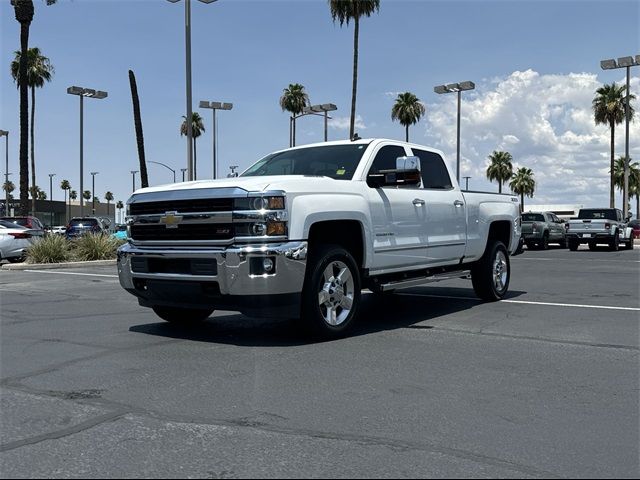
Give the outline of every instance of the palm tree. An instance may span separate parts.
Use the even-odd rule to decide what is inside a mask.
[[[295,146],[296,142],[296,116],[302,114],[304,108],[310,104],[308,95],[305,90],[305,86],[295,83],[297,84],[290,84],[287,88],[283,89],[283,93],[279,100],[279,103],[283,111],[287,111],[291,113],[290,124],[290,146]]]
[[[78,198],[78,194],[77,191],[73,190],[71,190],[69,194],[69,217],[71,217],[71,203],[72,199],[74,201]]]
[[[42,191],[40,187],[36,185],[33,186],[29,188],[29,192],[32,198],[33,199],[37,198],[40,192]]]
[[[380,0],[329,0],[330,9],[334,24],[337,19],[342,27],[345,22],[348,26],[350,20],[354,20],[354,49],[353,72],[352,95],[350,123],[350,139],[354,137],[355,129],[356,96],[357,92],[358,52],[359,33],[360,17],[364,16],[369,17],[374,13],[379,12]]]
[[[64,190],[65,200],[65,210],[66,218],[68,218],[67,207],[67,194],[68,192],[71,188],[70,182],[65,179],[61,181],[60,188]]]
[[[47,194],[43,190],[39,190],[37,193],[37,199],[40,200],[46,200],[47,198]]]
[[[508,152],[498,151],[494,151],[492,155],[489,156],[490,164],[487,169],[486,174],[487,178],[491,181],[497,180],[499,184],[499,193],[502,193],[502,184],[506,182],[511,178],[513,173],[512,160],[513,160],[512,155]]]
[[[13,199],[12,193],[15,189],[15,184],[11,181],[7,181],[9,182],[4,182],[2,187],[3,191],[4,191],[9,194],[9,199]]]
[[[391,115],[392,121],[398,120],[406,129],[406,141],[409,142],[409,126],[418,123],[421,118],[425,113],[426,110],[424,105],[420,101],[417,96],[409,92],[398,94],[395,104],[393,105]]]
[[[197,160],[196,139],[201,136],[205,129],[202,117],[200,116],[198,112],[192,112],[192,133],[194,152],[194,170],[193,174],[194,180],[197,180]],[[181,136],[187,136],[187,129],[186,116],[182,116],[183,120],[180,129]]]
[[[116,204],[116,210],[117,208],[120,212],[120,218],[121,222],[119,223],[122,223],[122,213],[121,211],[124,207],[124,205],[122,201],[120,199]]]
[[[625,117],[625,97],[626,85],[618,86],[615,82],[610,85],[606,84],[596,91],[596,96],[592,102],[592,106],[594,113],[594,119],[596,125],[602,124],[609,125],[610,131],[610,208],[615,208],[615,201],[614,190],[615,186],[613,174],[614,170],[615,144],[615,125],[621,123]],[[630,121],[634,115],[634,109],[629,105]],[[630,101],[636,98],[634,95],[629,95]]]
[[[31,89],[31,129],[30,133],[31,147],[31,186],[35,185],[35,180],[36,176],[35,169],[35,139],[34,135],[35,123],[35,94],[36,88],[42,88],[46,82],[50,82],[55,69],[48,58],[42,55],[39,47],[28,48],[27,55],[27,84]],[[15,51],[15,58],[11,64],[11,74],[15,82],[19,87],[19,72],[21,56],[21,51]],[[32,199],[32,211],[35,211],[35,198]]]
[[[637,162],[630,166],[629,177],[629,197],[636,196],[636,219],[640,219],[640,168]]]
[[[82,198],[87,201],[91,199],[91,191],[87,190],[85,190],[82,194]]]
[[[614,165],[613,174],[614,184],[624,195],[624,173],[626,156],[621,156],[615,160]],[[632,184],[640,171],[640,165],[638,162],[632,163],[632,160],[630,156],[629,161],[629,200],[634,195],[636,195],[636,190],[632,188]]]
[[[110,208],[110,202],[114,200],[114,197],[112,192],[108,191],[105,194],[105,200],[107,200],[107,216],[109,216]]]
[[[510,187],[513,192],[520,195],[521,200],[520,205],[520,212],[524,212],[524,195],[526,195],[530,198],[532,198],[534,193],[536,184],[532,170],[521,166],[511,178]]]
[[[141,188],[149,187],[144,147],[144,139],[141,119],[140,106],[136,80],[133,71],[129,69],[129,77],[133,108],[134,118],[134,125],[136,137],[140,168]]]

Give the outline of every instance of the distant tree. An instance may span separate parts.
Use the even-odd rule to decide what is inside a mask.
[[[107,216],[109,216],[110,212],[110,202],[114,200],[114,197],[112,192],[108,191],[105,193],[105,197],[104,197],[107,202]]]
[[[636,219],[640,219],[640,167],[637,162],[630,166],[629,181],[629,198],[635,195],[636,199]]]
[[[202,135],[205,130],[204,123],[202,118],[198,112],[192,112],[192,133],[194,153],[194,163],[193,170],[194,180],[198,179],[197,178],[197,158],[196,141],[198,137]],[[187,136],[187,129],[186,116],[182,116],[183,120],[180,129],[181,136]]]
[[[38,186],[36,185],[29,188],[29,193],[32,198],[33,199],[38,198],[38,195],[41,190],[42,189]]]
[[[524,196],[533,197],[535,191],[536,183],[534,179],[534,175],[531,169],[523,167],[521,167],[512,175],[510,184],[509,184],[512,191],[520,196],[521,200],[520,205],[520,212],[524,212]]]
[[[122,201],[120,199],[116,204],[116,210],[117,208],[119,210],[119,214],[121,222],[122,224],[122,210],[124,207],[124,205]]]
[[[614,184],[624,195],[624,182],[625,156],[620,156],[614,163],[613,177],[614,179]],[[636,184],[640,170],[640,164],[637,162],[632,163],[632,159],[630,156],[629,161],[629,201],[633,196],[637,196],[637,189]]]
[[[43,55],[38,47],[28,48],[27,55],[27,83],[29,88],[31,88],[31,129],[30,133],[31,147],[31,186],[35,185],[36,180],[35,165],[35,97],[36,88],[42,88],[46,82],[50,82],[54,72],[54,68],[49,59]],[[16,51],[14,59],[11,64],[11,74],[15,82],[19,88],[20,82],[20,63],[22,55],[21,51]],[[32,196],[32,211],[35,212],[35,197]]]
[[[9,182],[4,182],[2,187],[3,191],[4,191],[9,194],[9,198],[13,200],[13,196],[12,193],[15,189],[15,184],[11,181],[7,181]]]
[[[40,189],[37,193],[37,199],[40,200],[45,200],[47,199],[47,195],[45,191],[41,190]]]
[[[145,155],[143,130],[142,125],[140,109],[140,105],[137,86],[135,75],[133,71],[129,69],[129,77],[133,108],[134,120],[134,124],[140,167],[141,188],[145,188],[149,186]]]
[[[290,146],[296,146],[296,116],[301,114],[306,106],[309,106],[309,97],[305,90],[305,86],[295,83],[297,84],[290,84],[287,88],[283,89],[283,93],[279,100],[279,104],[283,111],[288,111],[291,115],[292,129],[290,132]]]
[[[355,132],[356,102],[357,90],[358,68],[359,44],[359,34],[360,18],[364,16],[369,17],[374,13],[379,12],[380,0],[329,0],[330,11],[333,21],[339,21],[341,28],[345,22],[348,26],[350,20],[354,21],[353,73],[352,82],[352,95],[350,121],[350,131],[349,138],[353,139]]]
[[[487,169],[486,174],[487,178],[491,181],[497,180],[499,184],[499,193],[502,193],[502,185],[510,179],[513,173],[512,160],[513,160],[512,155],[508,152],[498,151],[494,151],[492,155],[489,156],[490,164]]]
[[[69,198],[71,202],[71,200],[76,200],[78,198],[78,194],[77,191],[73,190],[71,190],[69,194]]]
[[[615,82],[610,85],[607,84],[597,90],[596,95],[592,102],[592,106],[594,113],[595,125],[603,124],[608,125],[610,130],[610,208],[615,208],[615,197],[614,193],[615,185],[614,177],[615,141],[615,125],[622,123],[625,117],[625,99],[626,85],[618,86]],[[630,104],[630,121],[634,115],[634,109]],[[635,95],[629,95],[630,101],[635,99]]]
[[[417,96],[410,92],[406,92],[398,95],[398,96],[392,108],[391,117],[393,121],[398,121],[405,127],[406,135],[405,141],[409,142],[409,126],[418,123],[421,118],[425,113],[425,106],[422,104]]]
[[[82,198],[85,200],[90,200],[91,198],[91,191],[87,190],[85,190],[82,194]]]
[[[71,187],[69,180],[63,179],[60,184],[60,188],[64,190],[65,200],[65,214],[67,219],[68,219],[67,198],[68,191],[72,188]]]

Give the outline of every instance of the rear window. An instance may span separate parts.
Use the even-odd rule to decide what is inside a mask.
[[[10,223],[21,226],[27,226],[28,224],[28,219],[24,218],[16,218],[11,220],[6,220]]]
[[[70,223],[71,228],[72,227],[90,227],[98,225],[98,223],[96,219],[72,219]]]
[[[616,210],[612,209],[583,209],[579,211],[578,219],[604,219],[616,221],[617,219]]]
[[[528,213],[530,214],[522,214],[522,221],[525,222],[544,222],[544,216],[541,214]]]
[[[0,228],[11,228],[15,229],[26,228],[22,226],[12,222],[4,220],[0,220]]]

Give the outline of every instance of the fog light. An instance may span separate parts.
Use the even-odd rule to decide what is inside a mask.
[[[252,224],[251,230],[252,228],[252,234],[256,236],[264,236],[266,231],[267,231],[267,226],[263,223],[257,223],[253,225]]]
[[[263,261],[263,268],[266,274],[267,273],[271,273],[273,270],[275,266],[274,261],[270,258],[265,258]]]
[[[274,235],[281,236],[286,235],[286,226],[285,222],[267,222],[266,232],[268,236],[276,236]]]

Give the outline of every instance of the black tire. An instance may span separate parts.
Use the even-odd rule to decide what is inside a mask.
[[[544,233],[543,237],[540,243],[539,244],[540,249],[545,250],[547,250],[549,247],[549,235],[548,233]]]
[[[526,245],[529,250],[533,250],[535,246],[535,243],[531,242],[526,242]]]
[[[335,245],[323,245],[312,251],[309,260],[302,295],[301,317],[304,325],[311,334],[324,338],[338,338],[344,336],[352,326],[359,310],[361,294],[361,283],[359,267],[351,254],[341,246]],[[340,282],[339,274],[348,270],[351,281]],[[344,308],[343,301],[350,299],[351,308]],[[328,296],[326,302],[320,304],[321,294]],[[328,276],[325,280],[325,271]],[[330,323],[332,318],[335,324]]]
[[[625,245],[625,249],[628,250],[632,250],[634,244],[633,237],[631,237],[627,242]]]
[[[503,298],[508,290],[510,279],[510,264],[508,251],[503,243],[499,241],[493,241],[487,247],[482,258],[474,263],[471,271],[473,288],[477,296],[483,300],[488,301],[497,301]],[[506,280],[502,279],[499,286],[496,280],[495,273],[499,267],[506,275]],[[496,262],[500,262],[499,266]]]
[[[165,307],[157,306],[153,308],[154,313],[162,319],[173,324],[188,326],[198,324],[206,320],[214,311],[213,309],[197,309],[173,307]]]
[[[609,249],[612,251],[619,251],[619,246],[620,242],[619,235],[616,231],[614,238],[609,244]]]
[[[565,239],[561,239],[559,242],[560,249],[561,248],[567,248],[567,240]]]
[[[594,242],[589,242],[588,244],[589,250],[594,251],[597,249],[597,244]]]
[[[577,251],[579,246],[578,242],[569,240],[567,243],[568,243],[568,247],[570,251]]]
[[[25,258],[23,257],[12,257],[10,258],[5,258],[11,263],[20,263],[25,261]]]

